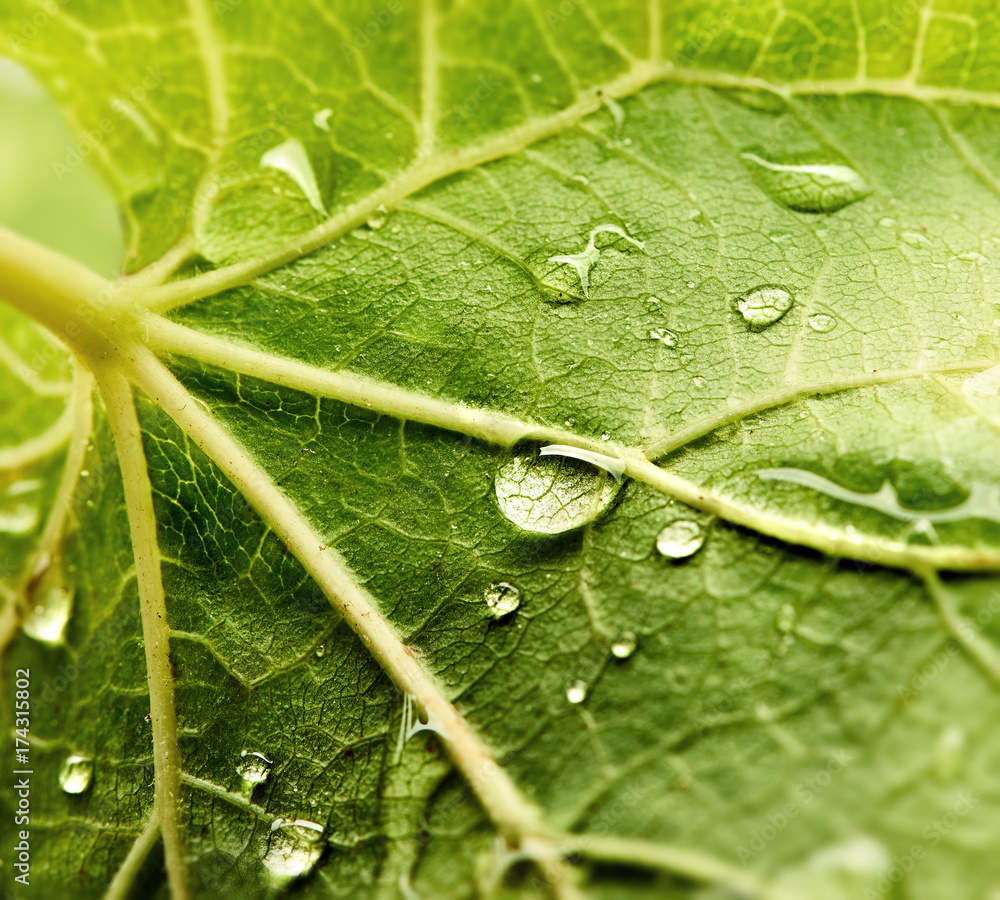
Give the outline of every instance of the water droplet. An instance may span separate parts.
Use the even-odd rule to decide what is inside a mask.
[[[329,119],[332,114],[332,109],[328,108],[320,109],[314,114],[313,119],[315,126],[325,131],[329,132]]]
[[[36,479],[21,479],[13,483],[8,487],[6,492],[8,496],[12,497],[19,496],[29,493],[33,493],[42,487],[42,482]],[[86,470],[82,470],[81,477],[89,474]]]
[[[611,437],[611,433],[608,431],[604,431],[600,436],[601,441],[609,441]]]
[[[73,593],[64,587],[52,587],[38,592],[34,597],[36,601],[22,617],[22,629],[29,637],[49,645],[59,645],[65,642],[65,631],[71,613]]]
[[[76,755],[69,755],[63,763],[58,776],[59,784],[63,791],[70,794],[81,794],[90,787],[93,777],[93,760],[87,757]]]
[[[568,701],[572,704],[576,705],[581,703],[586,699],[587,693],[587,687],[585,683],[581,681],[576,681],[567,689],[566,696]]]
[[[689,519],[677,519],[663,527],[656,538],[656,547],[659,553],[665,557],[672,559],[683,559],[692,556],[703,546],[706,536],[705,530],[699,522]]]
[[[751,331],[758,332],[762,331],[782,318],[792,306],[794,302],[791,293],[779,287],[760,287],[741,297],[737,302],[737,308],[747,323]]]
[[[922,245],[931,245],[932,241],[924,234],[918,232],[906,231],[908,232],[903,232],[901,236],[905,243],[911,246],[918,247]]]
[[[611,651],[613,656],[619,659],[625,659],[630,657],[634,652],[637,646],[637,636],[632,632],[628,631],[623,633],[611,644]]]
[[[937,740],[934,750],[934,772],[941,781],[952,781],[957,777],[963,767],[966,738],[964,729],[960,725],[952,724],[945,728]]]
[[[616,101],[609,97],[603,96],[603,102],[607,107],[611,114],[615,124],[615,134],[617,138],[620,138],[625,122],[625,113],[621,106]]]
[[[581,460],[563,456],[539,457],[535,452],[516,454],[498,470],[495,481],[495,491],[499,509],[508,520],[526,531],[543,534],[558,534],[580,527],[594,520],[612,505],[622,484],[607,472]]]
[[[834,162],[818,153],[795,154],[778,160],[769,159],[760,148],[749,148],[740,155],[750,168],[759,186],[779,203],[795,211],[814,213],[832,213],[871,194],[871,188],[858,172],[846,164]]]
[[[658,328],[650,331],[650,337],[655,340],[661,342],[665,347],[672,348],[677,345],[678,337],[674,332],[664,328]]]
[[[792,632],[795,627],[797,616],[795,609],[791,604],[783,604],[777,613],[776,626],[779,632],[786,634]]]
[[[291,138],[283,143],[268,150],[260,158],[260,168],[273,168],[285,173],[298,185],[312,207],[325,216],[326,211],[321,199],[314,172],[305,149],[301,142],[295,138]]]
[[[891,228],[895,227],[897,223],[894,218],[888,216],[884,216],[878,221],[879,226],[887,228]]]
[[[298,820],[288,822],[278,819],[272,826],[271,833],[264,838],[268,841],[267,850],[262,860],[265,867],[271,872],[276,885],[281,885],[307,874],[318,861],[323,849],[322,827],[316,823]]]
[[[589,298],[589,276],[590,270],[600,257],[601,251],[596,248],[595,241],[597,235],[606,232],[615,234],[642,250],[645,244],[632,238],[620,227],[612,223],[598,226],[591,230],[587,246],[583,251],[574,255],[560,255],[549,257],[548,261],[569,265],[576,271],[579,278],[584,296]]]
[[[37,507],[24,503],[20,503],[9,510],[0,510],[0,533],[18,536],[30,533],[37,526],[39,519],[39,512]]]
[[[320,659],[325,655],[326,649],[324,644],[319,644],[315,650],[315,654],[316,658]]]
[[[241,761],[237,764],[236,771],[241,779],[241,793],[248,798],[252,795],[253,791],[256,786],[265,782],[269,775],[272,762],[259,752],[243,750],[241,754]]]
[[[808,318],[808,324],[811,329],[819,333],[827,333],[836,328],[837,322],[833,317],[825,314],[816,314]]]
[[[739,88],[735,89],[722,89],[723,95],[745,107],[751,110],[776,115],[786,111],[787,105],[781,96],[771,91]]]
[[[516,587],[506,582],[495,582],[488,587],[485,596],[487,606],[495,618],[501,618],[517,610],[521,601],[521,591]]]
[[[385,224],[388,214],[387,208],[383,205],[379,205],[376,209],[375,213],[367,220],[368,227],[374,230],[378,230]]]

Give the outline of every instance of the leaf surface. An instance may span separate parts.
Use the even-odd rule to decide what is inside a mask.
[[[0,557],[8,556],[6,677],[32,669],[33,884],[97,897],[108,887],[167,895],[154,806],[174,895],[362,897],[654,897],[714,896],[735,884],[757,897],[986,896],[1000,883],[996,846],[997,591],[1000,507],[996,485],[998,126],[996,10],[984,3],[883,8],[879,3],[653,4],[206,4],[79,4],[25,31],[33,6],[14,3],[0,18],[14,51],[43,80],[93,151],[125,214],[127,276],[108,292],[80,289],[112,351],[60,333],[79,359],[4,382]],[[48,339],[21,314],[3,309],[3,346],[25,359]],[[550,442],[624,461],[622,482],[581,460],[536,456]],[[39,624],[72,598],[64,639],[38,640]],[[70,754],[93,766],[82,792],[65,791]],[[77,383],[71,400],[39,395],[43,379]],[[139,427],[130,432],[120,397],[131,381]],[[149,612],[162,585],[168,622]],[[0,266],[0,294],[19,301]],[[186,876],[170,854],[177,834]]]

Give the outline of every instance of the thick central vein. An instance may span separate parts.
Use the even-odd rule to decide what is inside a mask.
[[[537,810],[526,801],[481,741],[410,652],[334,552],[266,473],[259,469],[233,439],[148,350],[135,349],[128,364],[132,378],[212,460],[244,496],[281,541],[287,546],[326,594],[330,602],[400,689],[415,698],[430,718],[453,759],[499,828],[513,838],[544,832]]]
[[[651,461],[747,415],[782,406],[807,397],[928,376],[927,370],[906,369],[852,376],[839,380],[783,387],[742,404],[736,404],[697,422],[648,449],[615,446],[579,434],[421,394],[394,385],[344,373],[333,372],[295,360],[270,355],[198,332],[153,315],[144,320],[150,341],[156,348],[291,388],[403,419],[436,426],[508,447],[524,439],[565,444],[603,454],[618,452],[629,476],[694,507],[771,536],[833,555],[904,567],[927,566],[966,569],[991,569],[1000,567],[1000,550],[975,550],[952,546],[910,545],[901,540],[849,533],[845,529],[786,517],[755,508],[675,475]],[[991,361],[947,367],[947,371],[976,371],[993,366]]]
[[[160,557],[151,487],[131,387],[119,370],[102,367],[96,372],[99,389],[104,400],[116,447],[123,481],[138,587],[149,690],[155,776],[155,806],[162,830],[165,862],[173,899],[183,900],[189,896],[186,874],[186,862],[179,816],[180,765],[173,677],[169,646],[169,626],[160,568]]]

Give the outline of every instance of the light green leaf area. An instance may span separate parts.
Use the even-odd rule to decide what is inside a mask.
[[[190,3],[10,5],[0,15],[9,50],[47,84],[124,210],[127,275],[113,287],[93,280],[31,306],[29,277],[0,250],[0,325],[0,535],[7,742],[15,669],[32,669],[32,889],[42,896],[475,898],[991,898],[1000,888],[996,717],[1000,714],[1000,531],[997,266],[1000,262],[1000,21],[989,3],[643,3]],[[77,362],[44,350],[51,343],[25,313],[58,332]],[[571,455],[541,456],[545,444],[569,445]],[[5,815],[2,846],[17,842]]]

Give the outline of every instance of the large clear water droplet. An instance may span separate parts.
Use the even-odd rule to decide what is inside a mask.
[[[93,760],[87,757],[76,755],[70,755],[63,763],[58,776],[59,784],[63,791],[70,794],[81,794],[90,787],[93,777]]]
[[[680,518],[664,526],[657,536],[656,543],[656,548],[661,555],[670,559],[683,559],[694,555],[704,544],[706,537],[705,527],[697,521],[690,519]]]
[[[322,827],[315,823],[299,820],[285,822],[279,819],[273,824],[271,833],[267,836],[268,846],[262,861],[264,865],[271,873],[275,884],[280,885],[307,874],[315,865],[321,855],[323,847],[322,834]]]
[[[637,645],[637,636],[632,632],[628,631],[622,633],[619,637],[615,639],[611,646],[611,651],[613,656],[619,659],[624,659],[628,658],[635,652]]]
[[[833,160],[821,153],[802,153],[776,159],[769,158],[761,148],[748,148],[741,155],[760,187],[779,203],[796,211],[814,213],[832,213],[871,194],[871,188],[858,172],[848,165]]]
[[[488,608],[495,618],[501,618],[517,610],[521,601],[521,591],[516,587],[506,582],[497,582],[492,584],[487,588],[485,598]]]
[[[819,333],[827,333],[836,328],[836,320],[831,316],[824,314],[818,314],[811,316],[808,320],[808,324],[811,329]]]
[[[243,750],[241,754],[241,759],[237,766],[236,770],[241,779],[241,793],[248,798],[252,795],[254,788],[267,780],[273,763],[259,752]]]
[[[22,617],[22,629],[29,637],[49,645],[59,645],[65,643],[65,631],[71,614],[73,593],[64,587],[52,587],[34,593],[31,598],[33,603]]]
[[[762,331],[782,318],[794,304],[793,297],[789,292],[779,287],[761,287],[741,297],[737,302],[737,308],[747,323],[751,331],[758,332]]]
[[[557,455],[542,457],[533,452],[516,454],[500,468],[495,479],[495,493],[500,510],[509,521],[528,532],[544,534],[560,534],[583,526],[593,521],[613,504],[621,487],[620,482],[607,472],[585,461]]]

